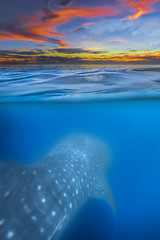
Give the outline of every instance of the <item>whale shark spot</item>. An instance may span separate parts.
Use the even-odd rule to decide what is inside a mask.
[[[37,220],[37,217],[36,216],[32,216],[31,218],[33,221]]]
[[[58,143],[52,150],[52,152],[43,159],[34,164],[29,166],[16,163],[0,162],[0,182],[2,186],[0,189],[1,202],[2,206],[0,213],[0,239],[23,240],[33,240],[37,239],[44,240],[59,240],[59,237],[62,232],[67,226],[68,222],[73,218],[77,211],[90,197],[103,198],[114,208],[114,201],[109,187],[104,176],[104,172],[106,168],[108,156],[108,151],[105,145],[98,140],[87,136],[71,136]]]
[[[24,206],[24,210],[26,213],[30,213],[31,211],[31,210],[28,205],[25,204]]]
[[[71,204],[70,202],[69,207],[72,208],[72,203]]]
[[[52,216],[55,216],[56,214],[56,212],[54,211],[52,211]]]
[[[10,193],[10,191],[6,191],[4,195],[4,198],[8,197],[8,196]]]
[[[7,234],[6,236],[9,240],[10,239],[14,236],[14,232],[10,230]]]
[[[6,219],[1,219],[0,222],[0,226],[2,226],[4,224],[5,220]]]
[[[37,188],[37,190],[41,190],[41,185],[38,185]]]
[[[46,203],[46,199],[44,198],[41,199],[42,203]]]
[[[40,228],[40,233],[44,233],[45,229],[44,228]]]

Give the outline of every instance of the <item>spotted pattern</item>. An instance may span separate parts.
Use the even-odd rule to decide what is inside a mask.
[[[1,239],[5,240],[9,239],[14,240],[27,240],[42,239],[40,240],[53,239],[59,235],[68,220],[79,206],[90,196],[96,195],[100,192],[106,194],[105,185],[101,175],[103,167],[103,157],[105,150],[98,142],[91,138],[81,137],[77,138],[73,137],[57,145],[44,161],[39,162],[33,166],[21,166],[17,164],[5,163],[0,163],[0,196],[2,196],[0,202],[0,233]],[[97,150],[97,144],[100,149]]]

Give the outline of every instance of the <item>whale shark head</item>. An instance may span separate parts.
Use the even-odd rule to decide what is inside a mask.
[[[33,240],[37,239],[48,240],[58,239],[67,223],[74,215],[79,207],[90,197],[101,197],[106,199],[114,210],[114,203],[111,192],[105,180],[104,173],[108,160],[108,152],[105,145],[101,142],[91,137],[83,136],[71,136],[56,145],[44,160],[40,161],[33,165],[25,166],[14,163],[0,162],[0,235],[2,239],[25,240]]]

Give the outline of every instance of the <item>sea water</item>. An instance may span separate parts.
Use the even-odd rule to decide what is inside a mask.
[[[83,239],[104,240],[111,239],[120,240],[151,239],[156,240],[160,239],[160,98],[160,66],[66,66],[40,65],[6,66],[2,65],[0,71],[0,159],[19,162],[26,164],[38,161],[44,157],[58,141],[72,134],[86,134],[97,138],[106,143],[109,153],[109,166],[104,173],[113,195],[116,207],[116,213],[112,213],[108,205],[103,199],[91,200],[79,211],[62,237],[63,240]]]

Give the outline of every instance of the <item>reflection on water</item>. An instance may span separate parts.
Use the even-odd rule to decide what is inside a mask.
[[[108,99],[138,97],[159,96],[160,78],[160,67],[136,66],[79,66],[64,66],[42,65],[25,65],[23,66],[0,66],[0,101],[41,101],[70,100],[74,99],[83,101],[92,99],[102,99],[100,100]]]

